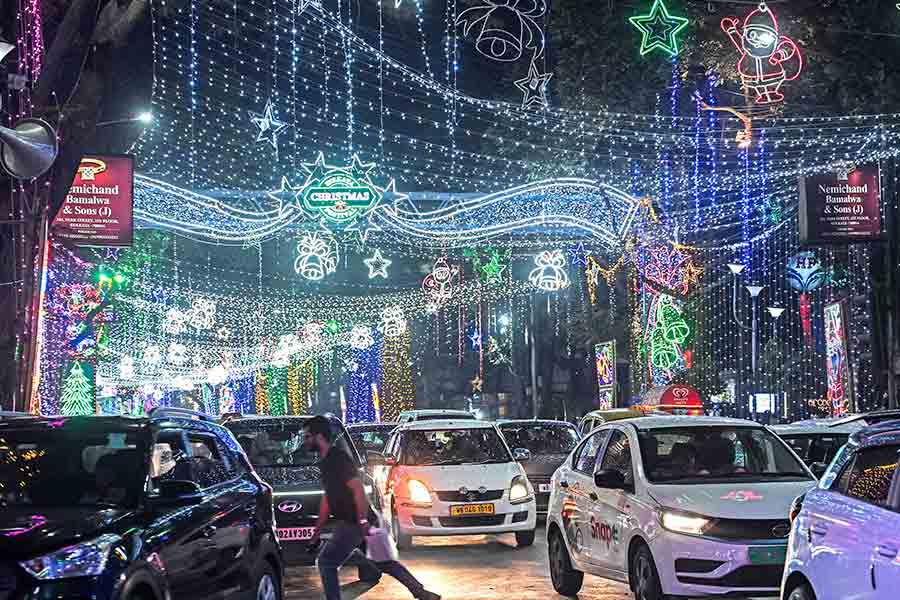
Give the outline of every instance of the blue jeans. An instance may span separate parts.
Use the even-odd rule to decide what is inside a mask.
[[[388,561],[375,563],[366,558],[358,548],[364,541],[359,527],[355,525],[341,522],[336,526],[331,537],[323,546],[317,558],[317,566],[319,570],[325,596],[327,600],[341,600],[340,586],[337,572],[339,568],[353,556],[363,566],[392,576],[409,589],[413,596],[418,597],[425,588],[401,563],[394,561]]]

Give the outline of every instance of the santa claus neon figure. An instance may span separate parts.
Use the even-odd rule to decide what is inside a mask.
[[[741,54],[737,66],[743,85],[755,93],[757,104],[769,104],[782,101],[784,97],[780,90],[784,82],[796,80],[802,71],[803,59],[797,44],[788,37],[780,35],[776,17],[763,2],[744,19],[743,27],[739,30],[739,19],[735,17],[726,17],[721,22],[721,27]]]

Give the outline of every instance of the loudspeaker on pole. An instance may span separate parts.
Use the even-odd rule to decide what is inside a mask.
[[[52,165],[58,154],[58,144],[55,130],[45,121],[38,119],[24,119],[16,124],[13,129],[0,127],[0,164],[7,173],[16,179],[31,179],[39,176],[46,172]]]

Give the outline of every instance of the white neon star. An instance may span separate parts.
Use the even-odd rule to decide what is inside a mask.
[[[536,104],[542,108],[548,105],[546,86],[552,76],[552,73],[539,73],[536,63],[533,59],[531,63],[528,76],[522,79],[515,81],[515,84],[524,94],[522,105],[523,109],[531,107],[531,105]]]
[[[369,269],[369,279],[381,276],[379,277],[387,278],[388,276],[387,268],[392,264],[392,261],[385,258],[381,254],[380,249],[376,249],[373,256],[363,261]]]
[[[303,13],[308,6],[313,6],[321,10],[322,6],[321,5],[321,0],[299,0],[299,4],[298,13]]]
[[[277,120],[273,103],[269,98],[262,115],[250,113],[254,115],[251,120],[260,130],[256,138],[256,142],[268,141],[276,151],[278,150],[277,135],[290,125]]]
[[[281,186],[280,190],[273,190],[266,193],[269,197],[278,202],[278,216],[282,215],[288,209],[295,204],[301,188],[296,188],[291,185],[286,177],[282,177]]]

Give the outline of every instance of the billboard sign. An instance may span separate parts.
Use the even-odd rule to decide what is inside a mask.
[[[131,246],[133,238],[133,194],[134,160],[132,156],[84,156],[62,206],[53,223],[53,234],[56,239],[79,246]]]
[[[800,225],[801,243],[813,245],[857,243],[880,239],[882,227],[880,169],[877,163],[846,167],[840,171],[801,177],[800,182]]]

